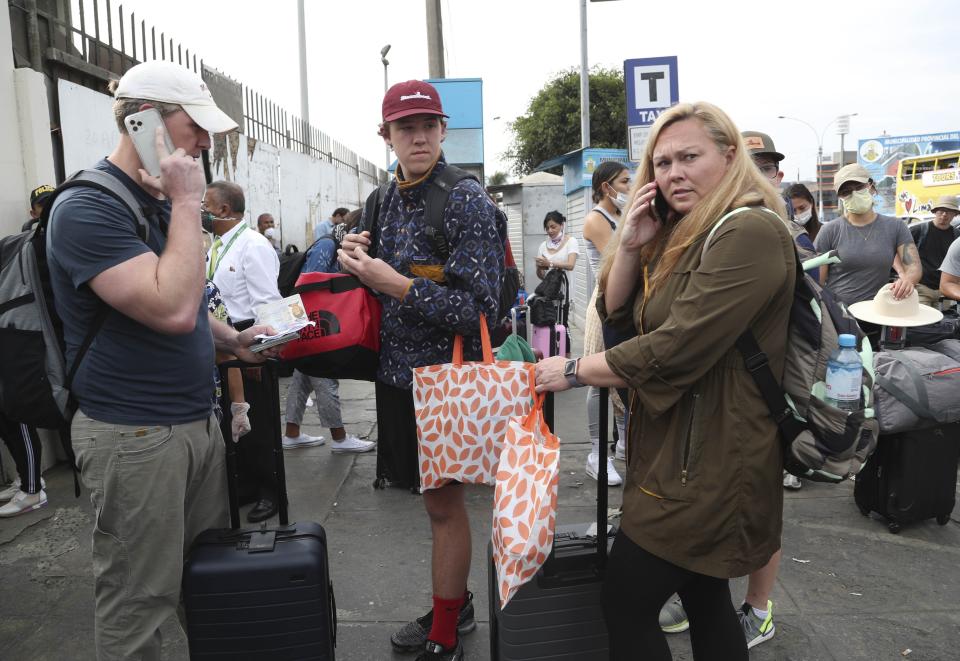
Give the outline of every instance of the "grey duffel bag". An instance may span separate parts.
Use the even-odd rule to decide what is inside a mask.
[[[931,427],[960,420],[960,340],[949,339],[933,344],[926,348],[917,347],[893,351],[880,351],[876,353],[874,362],[876,375],[876,411],[881,433],[887,434]]]

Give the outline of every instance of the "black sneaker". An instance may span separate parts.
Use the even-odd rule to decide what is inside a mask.
[[[428,613],[405,625],[391,636],[391,643],[396,651],[404,653],[411,653],[423,650],[432,625],[433,613],[432,608]],[[467,591],[467,596],[458,616],[457,627],[458,638],[473,632],[476,628],[476,624],[472,600],[473,594]],[[450,658],[462,659],[462,651],[460,656]],[[436,657],[445,659],[448,657]]]
[[[424,651],[417,657],[416,661],[464,661],[465,657],[463,649],[462,642],[458,639],[456,645],[451,649],[446,649],[438,643],[427,640]]]

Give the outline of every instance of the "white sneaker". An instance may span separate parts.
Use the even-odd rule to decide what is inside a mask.
[[[312,436],[302,433],[296,437],[283,436],[282,443],[284,449],[293,449],[297,448],[324,445],[325,440],[322,436]]]
[[[21,480],[18,476],[11,485],[2,491],[0,491],[0,502],[11,500],[20,490],[21,484]],[[41,490],[46,488],[45,480],[41,477]]]
[[[4,518],[11,517],[39,509],[47,505],[47,497],[44,491],[42,490],[35,494],[29,494],[19,490],[7,504],[0,508],[0,517]]]
[[[334,453],[364,453],[373,450],[376,446],[375,441],[365,441],[360,439],[353,435],[348,435],[342,441],[331,440],[331,451]]]
[[[313,404],[313,400],[311,396],[308,396],[308,398],[305,403],[305,409],[309,409]]]
[[[800,479],[796,476],[788,472],[784,471],[783,476],[783,487],[793,490],[797,490],[802,487],[802,483]]]
[[[594,479],[598,479],[599,465],[599,455],[592,452],[588,454],[586,465],[586,474]],[[608,486],[618,486],[622,484],[622,478],[616,470],[611,459],[613,458],[607,457],[607,478]]]
[[[622,461],[626,461],[625,445],[622,437],[617,443],[615,451],[615,458]]]

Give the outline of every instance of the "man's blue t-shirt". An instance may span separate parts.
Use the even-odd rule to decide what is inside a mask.
[[[116,424],[149,425],[177,425],[208,418],[211,414],[211,373],[214,363],[214,349],[208,318],[206,296],[201,298],[194,331],[181,335],[165,335],[111,309],[76,374],[72,390],[83,412],[95,420]],[[94,166],[119,178],[143,205],[151,228],[146,245],[138,236],[136,221],[121,202],[95,189],[80,187],[65,192],[55,203],[50,222],[48,258],[56,309],[64,324],[67,365],[71,365],[102,303],[86,283],[102,272],[150,250],[159,255],[165,247],[165,230],[170,218],[170,202],[156,200],[106,158]]]

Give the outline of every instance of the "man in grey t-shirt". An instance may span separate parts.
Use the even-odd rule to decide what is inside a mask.
[[[952,243],[940,268],[941,275],[940,284],[940,291],[943,296],[951,299],[960,301],[960,238]]]
[[[909,295],[919,280],[922,272],[918,252],[905,223],[896,218],[877,214],[873,209],[872,195],[875,189],[867,171],[858,164],[851,164],[840,169],[835,176],[834,186],[844,205],[845,215],[832,222],[824,225],[814,241],[818,254],[837,249],[841,263],[822,268],[821,281],[838,300],[848,306],[857,302],[873,299],[879,289],[889,281],[891,269],[895,269],[900,276],[894,285],[894,296],[899,299]]]

